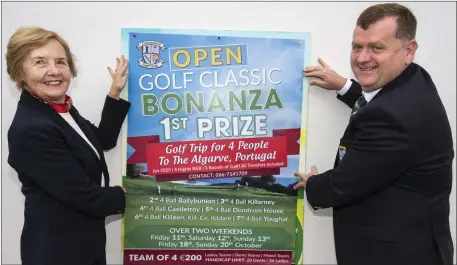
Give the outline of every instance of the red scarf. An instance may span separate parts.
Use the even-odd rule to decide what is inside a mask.
[[[35,94],[30,91],[28,91],[30,94],[38,100],[48,105],[52,108],[59,113],[65,113],[69,111],[72,105],[72,100],[70,96],[66,95],[65,94],[65,98],[64,103],[60,103],[48,102],[42,99]]]

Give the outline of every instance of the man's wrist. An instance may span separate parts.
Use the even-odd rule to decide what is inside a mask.
[[[349,90],[352,85],[352,81],[350,79],[346,79],[346,82],[342,88],[338,90],[336,90],[337,93],[342,96]]]

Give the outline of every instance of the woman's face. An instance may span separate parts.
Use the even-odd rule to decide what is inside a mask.
[[[23,63],[23,79],[25,82],[26,89],[28,89],[42,99],[48,101],[59,103],[63,103],[72,77],[65,51],[62,45],[56,39],[51,39],[45,46],[32,50]]]

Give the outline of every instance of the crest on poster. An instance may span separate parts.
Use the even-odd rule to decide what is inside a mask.
[[[138,59],[138,64],[143,67],[146,68],[151,69],[158,68],[162,66],[164,62],[162,58],[160,58],[160,53],[166,48],[164,44],[160,42],[154,41],[145,41],[138,44],[137,48],[142,50],[142,54],[141,58]]]

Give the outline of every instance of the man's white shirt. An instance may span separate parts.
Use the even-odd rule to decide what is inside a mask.
[[[367,102],[367,103],[371,101],[375,96],[382,88],[380,88],[378,89],[370,92],[366,92],[362,91],[362,94]],[[352,84],[352,81],[349,79],[347,79],[346,83],[343,87],[342,89],[336,91],[338,94],[342,96],[347,93],[347,92],[350,88]]]

